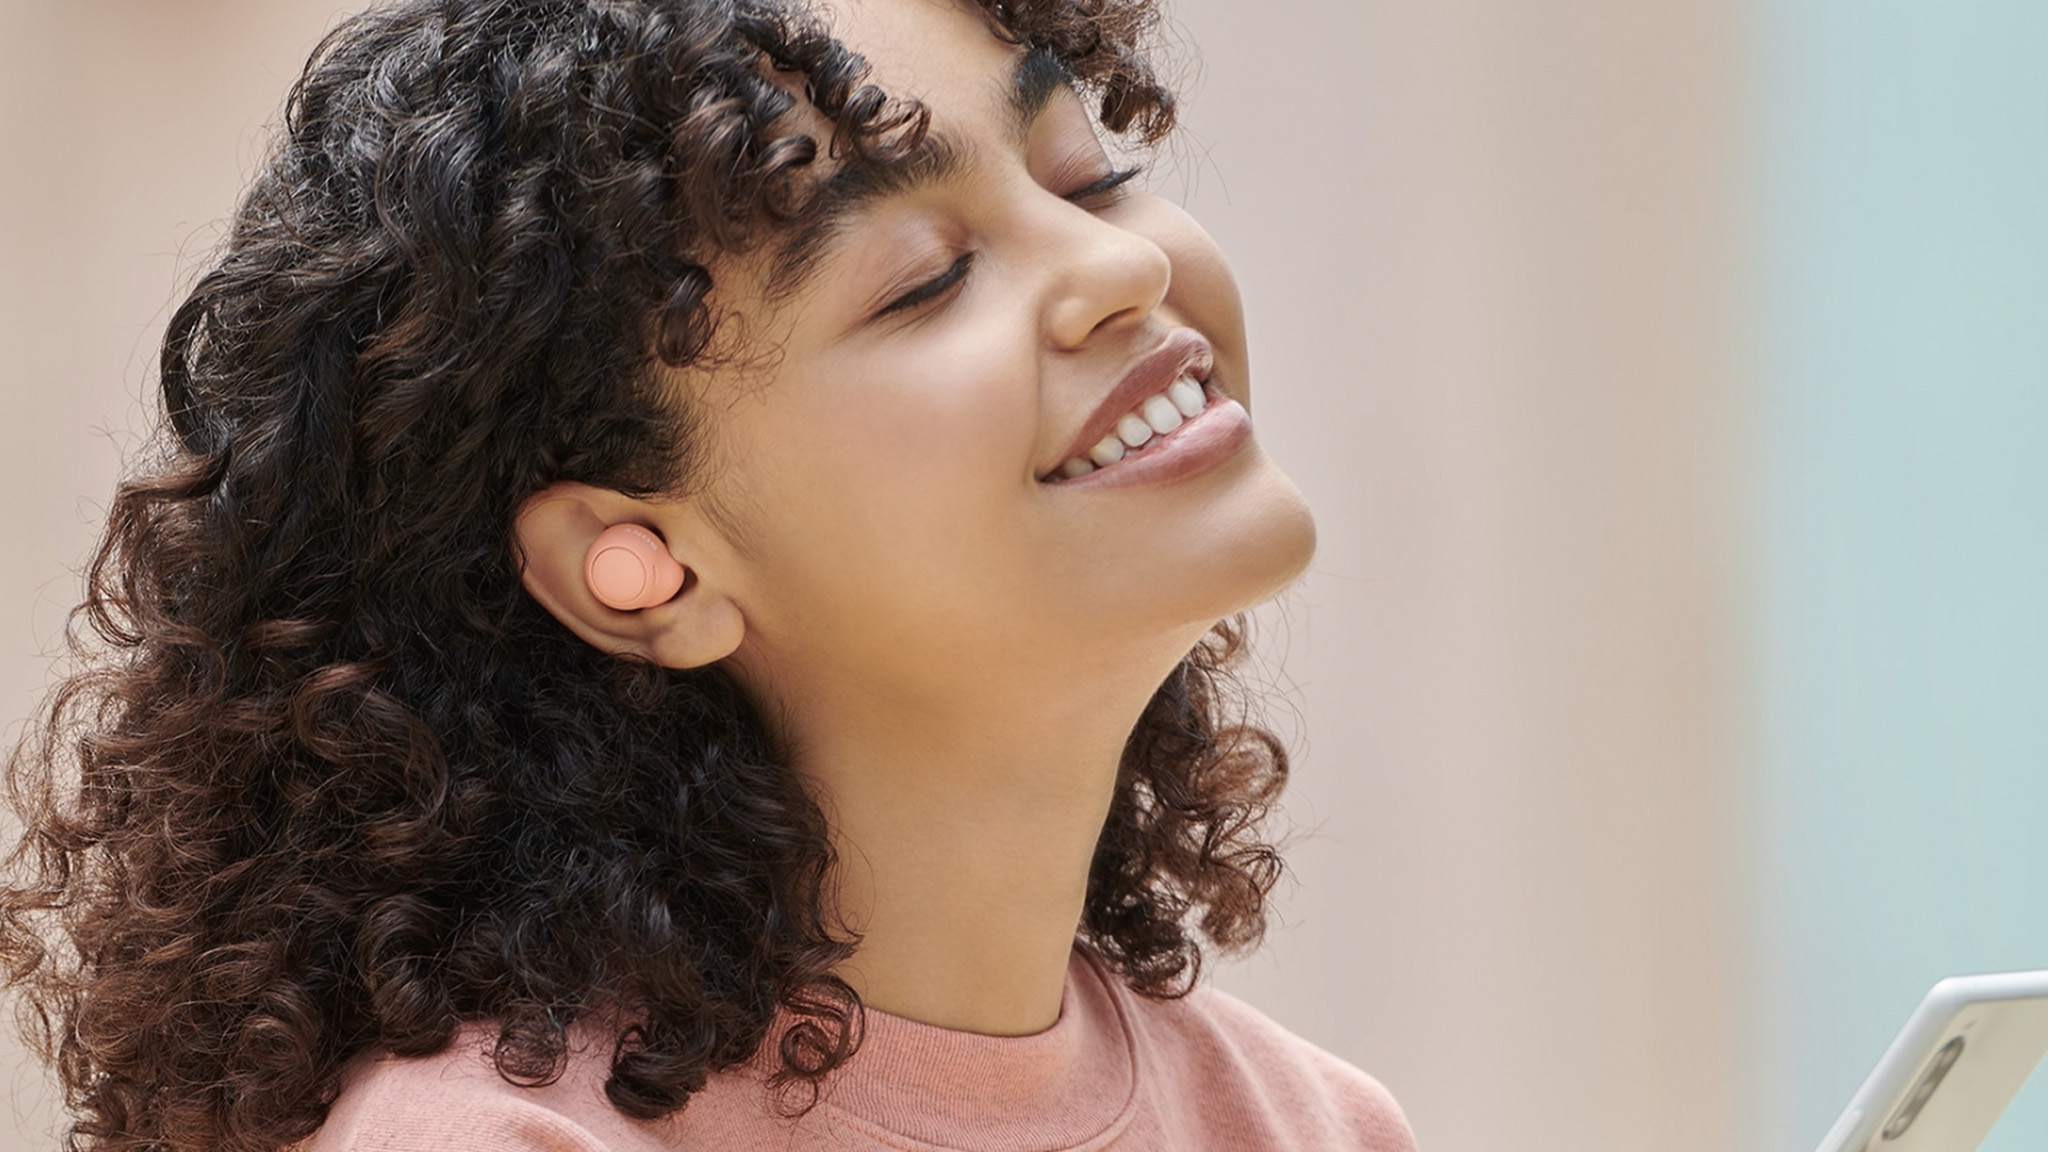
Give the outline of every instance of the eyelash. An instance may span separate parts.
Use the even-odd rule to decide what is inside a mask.
[[[913,288],[886,305],[877,316],[886,316],[914,308],[942,295],[963,280],[974,259],[974,253],[969,251],[957,258],[946,272]]]
[[[1104,197],[1114,193],[1120,199],[1124,185],[1143,173],[1143,165],[1133,165],[1125,168],[1113,170],[1101,178],[1082,188],[1066,194],[1065,199],[1078,203],[1086,200]]]
[[[877,315],[883,317],[915,308],[938,298],[964,280],[974,261],[975,254],[970,250],[958,257],[944,273],[913,288],[886,305]],[[1121,198],[1123,187],[1142,173],[1143,165],[1132,166],[1114,170],[1086,186],[1064,195],[1064,199],[1079,204],[1092,200],[1103,200],[1102,207],[1113,201],[1103,199],[1108,197]]]

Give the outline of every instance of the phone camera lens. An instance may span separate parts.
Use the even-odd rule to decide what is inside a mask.
[[[1965,1039],[1957,1035],[1940,1048],[1919,1080],[1882,1131],[1881,1138],[1888,1141],[1897,1139],[1910,1128],[1963,1052]]]

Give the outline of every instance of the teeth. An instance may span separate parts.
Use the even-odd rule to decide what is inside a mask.
[[[1140,408],[1140,414],[1145,422],[1153,432],[1162,435],[1168,434],[1183,423],[1183,418],[1168,396],[1162,394],[1148,398]]]
[[[1153,434],[1153,430],[1146,420],[1134,411],[1123,416],[1116,425],[1115,434],[1125,444],[1132,448],[1141,447]]]
[[[1057,472],[1063,479],[1075,479],[1116,463],[1133,451],[1146,446],[1158,436],[1164,436],[1202,412],[1207,407],[1207,398],[1202,385],[1189,376],[1181,376],[1163,393],[1149,397],[1134,410],[1120,418],[1113,432],[1089,449],[1085,457],[1076,457],[1065,462]]]

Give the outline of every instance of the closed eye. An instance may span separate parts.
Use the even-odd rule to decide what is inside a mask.
[[[1143,172],[1143,165],[1134,165],[1129,167],[1113,170],[1088,185],[1065,194],[1064,198],[1072,202],[1092,207],[1103,206],[1122,198],[1124,186]]]
[[[914,308],[941,296],[964,280],[974,260],[974,252],[962,253],[944,273],[909,290],[886,305],[876,314],[877,318]]]
[[[971,251],[962,254],[940,275],[914,287],[891,301],[875,314],[877,319],[913,309],[941,297],[965,280],[976,256]],[[1064,199],[1089,208],[1105,207],[1121,199],[1124,187],[1143,172],[1142,164],[1113,170],[1088,184],[1065,194]]]

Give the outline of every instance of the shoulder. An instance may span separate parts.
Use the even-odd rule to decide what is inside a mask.
[[[1126,991],[1119,995],[1156,1070],[1155,1086],[1175,1107],[1206,1114],[1208,1123],[1240,1130],[1244,1146],[1264,1146],[1264,1141],[1279,1140],[1274,1146],[1355,1149],[1365,1152],[1414,1152],[1413,1137],[1403,1112],[1385,1087],[1364,1071],[1287,1030],[1248,1003],[1205,984],[1179,1000],[1154,1000]]]
[[[293,1152],[425,1152],[459,1148],[469,1152],[652,1152],[669,1146],[660,1138],[657,1126],[634,1121],[610,1107],[602,1092],[603,1068],[588,1052],[572,1052],[567,1072],[551,1084],[528,1087],[509,1082],[496,1072],[482,1030],[467,1028],[446,1050],[424,1057],[365,1056],[351,1069],[323,1127]]]

